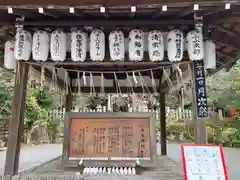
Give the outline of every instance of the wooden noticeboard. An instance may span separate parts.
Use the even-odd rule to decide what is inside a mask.
[[[150,143],[149,120],[147,119],[140,120],[132,119],[122,119],[117,118],[105,119],[98,118],[92,119],[81,119],[72,119],[70,125],[71,130],[70,135],[69,158],[102,158],[107,157],[112,159],[117,158],[123,157],[128,158],[150,158]]]
[[[181,147],[182,151],[182,155],[184,174],[184,180],[228,180],[228,176],[223,151],[221,146],[213,145],[208,145],[188,144],[186,145],[182,145]]]
[[[127,160],[136,162],[137,159],[148,167],[155,166],[156,156],[156,136],[155,121],[151,113],[102,113],[98,112],[94,113],[77,113],[71,112],[66,114],[65,120],[64,139],[64,149],[63,154],[66,164],[69,161],[81,160],[88,161],[104,161],[108,162],[112,160],[118,161]]]

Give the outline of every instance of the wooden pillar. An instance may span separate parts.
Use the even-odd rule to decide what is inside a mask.
[[[17,174],[18,172],[19,161],[20,149],[20,145],[24,129],[24,117],[25,103],[27,87],[28,74],[29,68],[29,64],[20,61],[16,70],[15,79],[15,80],[12,103],[12,111],[10,120],[9,125],[9,129],[8,142],[6,155],[4,175],[8,175],[12,176]]]
[[[165,92],[160,91],[160,134],[161,150],[161,155],[167,155],[167,151],[166,134],[166,118],[165,101]]]
[[[71,112],[73,100],[73,96],[72,94],[69,94],[65,95],[65,113],[67,112]],[[66,147],[68,147],[68,140],[67,142],[65,138],[63,138],[64,142],[63,140],[62,160],[62,164],[66,163],[65,161],[67,156]],[[68,123],[69,123],[64,117],[64,133],[63,131],[64,137],[68,137]]]
[[[205,81],[204,62],[205,61],[202,60],[198,61],[193,61],[192,66],[192,77],[193,81],[192,94],[192,99],[193,99],[192,103],[193,119],[195,123],[195,135],[194,139],[196,144],[206,144],[207,142],[206,124],[205,121],[207,119],[208,115],[207,97],[206,92]],[[201,23],[199,23],[195,25],[195,29],[196,29],[203,33],[204,36],[208,36],[208,26]],[[194,14],[194,19],[197,20],[202,20],[202,17],[198,17],[197,14]]]
[[[65,112],[71,112],[73,101],[73,95],[72,94],[68,94],[66,95],[65,96]]]

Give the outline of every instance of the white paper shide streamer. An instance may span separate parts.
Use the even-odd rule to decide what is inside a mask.
[[[187,43],[187,49],[189,57],[190,60],[194,61],[198,60],[202,60],[204,57],[204,48],[203,37],[202,32],[201,32],[198,30],[194,30],[189,32],[186,37]]]
[[[5,42],[4,62],[4,66],[7,70],[8,69],[12,70],[16,68],[16,59],[14,55],[14,48],[15,42],[13,41],[9,41],[11,40]]]
[[[144,49],[144,34],[142,30],[134,29],[131,32],[130,30],[129,37],[129,50],[128,48],[129,54],[129,59],[132,61],[141,61],[143,59]]]
[[[90,56],[91,60],[96,61],[103,61],[105,57],[105,35],[103,31],[96,29],[98,30],[93,30],[90,35]]]
[[[66,57],[67,49],[67,35],[61,30],[56,30],[51,33],[50,49],[51,59],[54,61],[64,61]]]
[[[32,43],[32,37],[30,33],[30,32],[24,30],[20,28],[17,29],[16,38],[14,52],[15,58],[18,60],[29,60],[31,55]]]
[[[80,30],[73,30],[71,34],[71,57],[73,61],[80,62],[78,61],[82,62],[86,59],[87,47],[87,34],[84,32]]]
[[[164,49],[163,36],[161,32],[157,30],[156,30],[149,32],[148,39],[148,45],[149,57],[151,61],[162,61],[164,58]]]
[[[216,47],[215,43],[211,40],[207,40],[206,42],[205,40],[204,47],[204,65],[206,69],[215,69],[216,67]]]
[[[180,61],[182,60],[183,56],[184,40],[183,33],[179,30],[173,30],[169,32],[167,38],[167,52],[169,61],[173,62]]]
[[[40,30],[38,31],[36,31],[33,36],[32,53],[33,60],[40,61],[46,61],[48,58],[49,52],[50,40],[49,35],[46,31]]]
[[[110,56],[113,61],[120,60],[124,60],[125,51],[124,42],[124,35],[122,31],[116,30],[117,31],[112,31],[109,36],[109,44]]]

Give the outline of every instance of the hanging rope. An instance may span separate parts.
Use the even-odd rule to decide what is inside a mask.
[[[121,96],[122,96],[120,86],[115,72],[114,74],[114,78],[116,87],[117,93],[118,94]]]
[[[52,70],[52,74],[51,87],[52,92],[54,92],[54,90],[55,90],[57,86],[57,81],[56,83],[57,79],[57,76],[55,68],[53,66]]]
[[[77,78],[76,85],[78,89],[77,95],[78,94],[80,97],[81,93],[81,83],[80,76],[80,72],[77,73]]]
[[[153,68],[149,68],[138,70],[140,69],[136,69],[128,71],[116,71],[118,72],[114,71],[85,71],[70,69],[64,69],[67,70],[69,72],[77,72],[94,73],[107,73],[109,74],[118,73],[135,72],[146,72],[152,70],[157,70],[165,68],[171,68],[176,64],[169,64],[171,65],[166,65]],[[37,66],[39,66],[52,67],[52,63],[47,63],[47,62],[43,64],[44,63],[39,64],[41,63],[33,62],[27,62],[25,63],[31,64]],[[178,65],[184,64],[188,64],[191,62],[182,62],[178,63]],[[57,69],[63,69],[61,68],[54,68]]]
[[[170,88],[170,91],[172,91],[172,83],[170,77],[170,76],[167,71],[170,69],[165,69],[165,67],[171,67],[175,68],[178,72],[178,79],[183,77],[182,76],[182,72],[180,68],[179,69],[179,64],[173,66],[175,67],[168,65],[170,66],[152,68],[139,70],[124,71],[125,74],[126,72],[128,84],[128,88],[130,92],[135,93],[134,90],[132,80],[137,86],[140,82],[142,89],[142,94],[149,93],[150,91],[148,86],[141,74],[141,72],[150,71],[151,77],[151,82],[154,94],[155,93],[157,93],[156,80],[155,82],[153,71],[158,69],[162,69],[163,71],[163,75],[162,82],[165,80]],[[65,70],[65,80],[64,84],[65,92],[68,94],[71,89],[69,89],[70,85],[69,79],[68,76],[69,72],[77,72],[78,75],[76,84],[78,88],[78,94],[81,94],[81,86],[80,79],[81,79],[79,74],[82,72],[83,85],[86,86],[87,82],[85,74],[88,73],[90,74],[90,80],[92,80],[90,87],[91,87],[91,94],[95,93],[95,88],[93,82],[93,77],[92,73],[99,72],[97,71],[84,71],[63,69]],[[114,74],[114,80],[116,84],[116,90],[118,95],[122,96],[121,87],[120,89],[119,81],[117,78],[117,74],[119,73],[123,73],[123,71],[112,72],[108,71],[106,72],[100,72],[101,76],[101,86],[100,91],[101,93],[105,93],[104,84],[104,73],[110,73]],[[58,89],[57,82],[57,77],[56,70],[61,69],[61,70],[64,68],[58,68],[50,66],[53,69],[51,87],[52,85],[52,89],[56,90],[57,87]],[[44,79],[43,74],[44,74],[42,69],[41,78],[41,86],[43,86],[43,81]],[[31,65],[43,65],[43,64],[27,62]],[[44,67],[41,67],[41,69],[47,68],[48,63],[44,63]],[[20,82],[19,73],[18,73],[16,77],[18,82]],[[19,66],[17,66],[17,72],[19,72]],[[132,73],[132,77],[130,77],[129,73]],[[138,77],[136,77],[136,73],[139,73]],[[182,62],[184,63],[179,63],[182,64],[187,62]]]
[[[130,91],[134,94],[135,94],[131,80],[131,79],[126,71],[126,75],[127,79],[130,89]]]
[[[150,94],[151,94],[151,93],[145,81],[144,80],[143,75],[142,77],[141,72],[139,72],[139,76],[141,80],[141,83],[144,87],[144,89],[146,88],[147,93]],[[145,92],[146,91],[144,91],[144,92]]]
[[[96,95],[96,92],[94,86],[93,76],[91,72],[90,74],[90,95],[92,96]]]
[[[172,83],[168,74],[165,70],[164,68],[163,70],[163,76],[166,78],[168,86],[169,86],[170,90],[171,93],[172,91],[172,87],[173,87]]]
[[[152,69],[150,72],[151,72],[151,78],[152,86],[154,94],[155,96],[157,94],[157,90],[156,83],[154,77]]]
[[[104,76],[102,72],[101,74],[101,88],[100,92],[103,96],[105,90],[104,89]]]
[[[31,89],[32,85],[32,81],[34,80],[32,70],[32,65],[30,65],[29,67],[28,80],[29,86]]]
[[[65,70],[65,86],[64,84],[65,88],[64,86],[65,92],[65,94],[69,94],[71,90],[71,89],[68,88],[71,87],[70,84],[69,80],[68,71]]]
[[[84,86],[88,85],[87,84],[85,73],[84,71],[83,73],[83,77],[82,75],[83,81]]]
[[[40,77],[41,81],[41,88],[39,89],[43,90],[44,86],[45,76],[45,71],[44,66],[41,66],[41,79]]]
[[[179,64],[174,64],[173,67],[176,71],[177,70],[176,76],[177,75],[179,77],[178,80],[180,84],[181,87],[183,84],[183,80],[184,82],[183,78],[183,74],[181,69],[180,68]]]

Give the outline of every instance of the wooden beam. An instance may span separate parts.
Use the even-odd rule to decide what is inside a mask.
[[[122,19],[116,20],[67,20],[56,20],[36,21],[16,21],[16,25],[20,25],[32,27],[38,26],[37,27],[43,26],[46,27],[60,27],[79,26],[132,26],[147,26],[166,25],[183,25],[181,24],[190,25],[194,25],[200,21],[192,20],[186,20],[177,18],[175,19],[169,19],[163,18],[161,19],[157,19],[151,20],[153,19],[143,20],[135,20],[131,19],[127,20],[120,20]]]
[[[149,60],[149,57],[148,52],[144,52],[144,57],[143,61],[137,62],[128,60],[128,53],[125,54],[126,59],[123,60],[125,61],[111,61],[110,57],[105,59],[105,60],[101,62],[97,62],[91,61],[90,57],[87,56],[87,59],[83,62],[81,63],[72,61],[70,57],[67,57],[66,61],[56,63],[55,61],[50,60],[50,59],[44,62],[44,65],[59,68],[66,66],[71,66],[76,68],[74,69],[80,68],[79,70],[83,71],[90,68],[91,69],[95,67],[100,68],[102,67],[107,68],[105,67],[111,68],[118,67],[119,69],[124,68],[121,70],[126,71],[126,67],[133,68],[133,70],[137,70],[153,68],[157,68],[163,66],[170,66],[173,64],[178,64],[178,62],[173,63],[168,60],[167,55],[165,56],[163,61],[154,62]],[[184,54],[183,59],[180,63],[186,63],[190,62],[187,51],[185,51]],[[29,62],[33,64],[37,64],[35,65],[40,67],[41,63],[31,60],[27,62]],[[98,73],[101,69],[97,69]],[[167,54],[166,50],[164,53]]]
[[[229,68],[229,67],[233,65],[231,64],[234,64],[239,58],[240,60],[240,55],[237,56],[237,57],[231,60],[230,60],[226,63],[220,66],[216,69],[210,71],[210,74],[213,74],[224,68]]]
[[[105,17],[105,18],[109,18],[109,13],[107,12],[107,8],[103,7],[105,8],[105,12],[101,12],[101,15]]]
[[[13,13],[12,14],[20,16],[20,17],[25,16],[29,18],[37,19],[42,17],[42,15],[38,13],[37,13],[32,10],[21,9],[13,8]]]
[[[218,53],[219,55],[227,58],[228,59],[232,60],[236,58],[236,55],[232,53],[227,53],[223,51],[217,51],[217,55]]]
[[[39,14],[47,16],[54,18],[58,18],[59,16],[60,15],[55,12],[52,11],[54,10],[44,9],[44,12]]]
[[[70,15],[84,17],[88,17],[89,15],[80,10],[81,9],[76,8],[74,9],[75,13],[69,13]]]
[[[24,115],[25,103],[27,87],[28,74],[29,68],[29,64],[24,63],[20,62],[15,75],[15,83],[13,95],[12,108],[11,118],[9,124],[9,129],[8,142],[6,155],[4,175],[8,175],[12,176],[17,174],[18,172],[19,159],[20,151],[20,141],[21,141],[24,129]]]
[[[238,51],[240,51],[240,40],[239,42],[238,38],[230,36],[225,33],[220,31],[216,29],[214,29],[211,33],[210,37],[209,38],[218,43],[224,45],[228,46]],[[237,37],[239,37],[240,35],[240,34],[238,35],[237,33]]]
[[[83,1],[69,0],[68,1],[62,0],[51,0],[49,3],[49,0],[34,0],[36,1],[28,0],[17,0],[19,1],[13,0],[1,0],[0,5],[1,6],[10,6],[33,5],[38,6],[40,5],[45,6],[49,6],[49,4],[52,4],[56,6],[91,6],[99,4],[97,1],[81,0]],[[226,1],[227,0],[200,0],[196,1],[190,0],[167,0],[169,1],[163,0],[158,0],[156,4],[156,0],[143,0],[138,2],[138,6],[144,6],[147,4],[152,6],[161,4],[165,4],[169,6],[170,7],[185,7],[193,4],[194,3],[198,3],[200,7],[201,6],[223,6],[223,8]],[[104,4],[107,6],[119,6],[123,5],[136,4],[136,0],[123,0],[119,1],[108,1]],[[228,2],[234,5],[239,4],[239,0],[229,0],[226,2]]]
[[[134,16],[136,15],[136,12],[130,12],[130,17],[131,19],[135,17]]]
[[[240,6],[235,6],[228,10],[218,12],[218,13],[206,15],[202,18],[204,18],[204,22],[210,24],[219,24],[221,22],[231,20],[232,18],[239,17],[239,15],[235,15],[234,13],[238,13],[240,9]],[[224,8],[223,6],[222,8]]]
[[[230,36],[236,36],[237,35],[236,32],[231,31],[233,30],[227,29],[226,28],[221,26],[222,25],[212,25],[213,28],[217,29],[217,30],[222,32],[225,33],[226,33]]]
[[[121,94],[122,93],[129,93],[133,90],[136,93],[140,93],[140,94],[144,92],[149,93],[157,93],[153,90],[155,89],[151,87],[146,87],[145,86],[144,91],[142,87],[132,87],[130,90],[130,87],[120,87]],[[105,93],[117,93],[117,88],[115,87],[105,87],[104,90]],[[81,87],[81,92],[84,93],[90,93],[93,89],[93,87]],[[97,93],[101,93],[102,91],[101,92],[101,87],[94,87],[95,92]],[[79,92],[78,89],[78,87],[73,87],[72,89],[72,93],[76,93]],[[158,89],[157,92],[159,92]]]
[[[193,13],[194,12],[193,7],[193,6],[191,6],[187,8],[179,13],[179,16],[182,17],[186,16]]]

